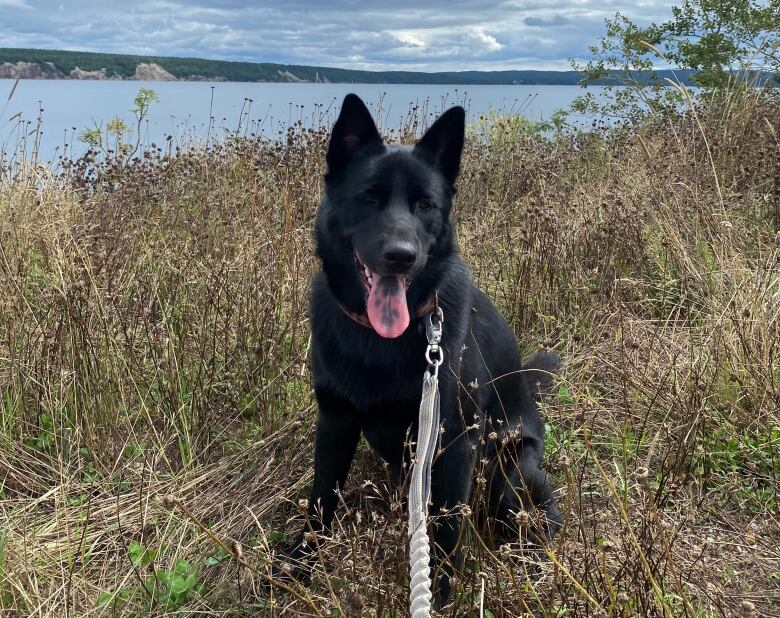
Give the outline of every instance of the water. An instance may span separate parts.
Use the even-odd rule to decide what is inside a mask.
[[[454,104],[465,105],[470,122],[489,111],[520,113],[532,120],[546,119],[557,109],[566,107],[585,90],[575,86],[472,86],[242,83],[37,80],[22,80],[0,116],[0,151],[9,156],[22,150],[32,153],[37,140],[40,160],[53,160],[63,153],[72,156],[81,154],[88,147],[77,138],[81,130],[98,127],[105,131],[106,124],[116,117],[122,118],[130,127],[134,127],[133,100],[141,86],[157,91],[159,102],[152,104],[148,117],[141,127],[141,144],[163,144],[168,135],[175,145],[185,146],[235,132],[260,134],[271,137],[286,129],[291,122],[300,121],[307,127],[328,126],[334,121],[344,95],[352,91],[361,96],[385,129],[399,128],[413,105],[418,105],[424,116],[431,118]],[[13,87],[13,80],[0,80],[0,111]],[[592,87],[588,90],[598,96],[600,88]],[[34,132],[41,116],[41,132]]]

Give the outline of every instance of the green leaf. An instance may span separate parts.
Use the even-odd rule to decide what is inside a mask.
[[[171,579],[170,586],[169,590],[171,595],[175,596],[182,595],[189,589],[190,585],[187,577],[183,577],[175,574]]]
[[[129,555],[134,566],[141,568],[142,567],[149,566],[157,556],[157,550],[146,549],[140,542],[133,540],[129,543],[128,550]]]
[[[116,608],[121,607],[126,604],[132,594],[130,590],[122,588],[118,588],[115,592],[108,592],[101,594],[96,603],[98,607],[111,604]]]
[[[114,593],[104,593],[102,594],[101,594],[97,601],[97,605],[100,606],[104,605],[111,601],[114,597]]]
[[[560,386],[558,390],[557,397],[560,403],[566,404],[570,404],[574,403],[574,399],[571,394],[570,390],[565,386]]]
[[[192,568],[188,561],[182,559],[178,559],[175,564],[174,569],[174,573],[180,575],[184,575],[192,571]]]

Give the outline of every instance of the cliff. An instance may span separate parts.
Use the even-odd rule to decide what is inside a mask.
[[[119,80],[123,79],[143,81],[174,81],[179,79],[156,63],[141,63],[137,65],[134,74],[128,77],[124,77],[105,68],[86,70],[77,66],[70,70],[67,74],[57,69],[53,63],[49,62],[42,63],[23,61],[5,62],[0,64],[0,78],[14,79],[18,78],[27,79],[65,79],[88,80]],[[198,80],[205,79],[201,76],[188,76],[187,79]]]
[[[0,78],[51,79],[116,79],[154,81],[160,80],[308,83],[420,84],[457,85],[578,85],[584,76],[576,71],[538,71],[534,70],[425,72],[405,71],[369,71],[313,66],[213,60],[189,58],[116,54],[34,49],[0,48]],[[648,72],[637,77],[647,80],[671,77],[688,82],[691,71],[658,70],[654,75]]]

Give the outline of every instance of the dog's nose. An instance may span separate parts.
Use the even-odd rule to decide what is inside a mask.
[[[387,266],[394,271],[403,272],[411,268],[416,261],[417,253],[415,247],[411,242],[403,241],[397,241],[391,243],[386,246],[383,254],[383,258]]]

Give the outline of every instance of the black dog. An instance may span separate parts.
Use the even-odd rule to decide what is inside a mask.
[[[542,510],[546,523],[540,531],[549,536],[560,526],[561,516],[553,501],[551,488],[540,468],[544,445],[543,428],[531,391],[547,387],[559,361],[555,354],[538,354],[523,368],[513,333],[486,296],[472,282],[466,267],[458,256],[450,214],[464,141],[465,110],[456,106],[443,114],[413,148],[384,145],[368,110],[356,95],[347,95],[332,132],[327,158],[326,186],[316,222],[317,249],[323,267],[313,281],[311,304],[313,377],[319,412],[316,434],[314,482],[309,505],[310,523],[320,530],[330,526],[337,502],[337,490],[344,485],[361,432],[388,465],[396,480],[403,478],[406,440],[416,432],[427,343],[423,321],[437,299],[444,313],[443,340],[446,361],[439,372],[443,431],[438,456],[433,465],[431,514],[437,516],[432,532],[438,575],[437,597],[440,604],[449,596],[452,557],[462,524],[457,506],[470,501],[477,460],[486,459],[488,513],[501,537],[518,538],[516,513],[534,505]],[[289,557],[300,565],[312,546],[300,541]]]

